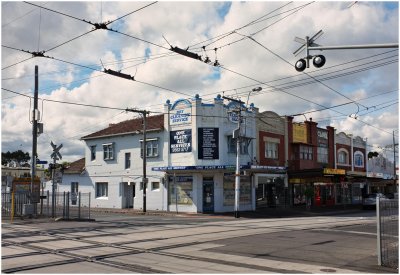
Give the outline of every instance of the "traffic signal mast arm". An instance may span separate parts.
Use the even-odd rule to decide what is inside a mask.
[[[302,44],[293,54],[296,56],[305,49],[307,55],[303,58],[297,61],[295,65],[295,69],[300,72],[304,70],[305,68],[309,68],[309,60],[314,57],[308,53],[312,50],[330,50],[353,49],[363,49],[386,48],[397,48],[399,47],[398,43],[378,44],[345,45],[331,46],[322,46],[313,42],[317,39],[324,33],[321,29],[320,31],[310,38],[308,36],[304,39],[297,37],[293,40]],[[323,66],[325,63],[325,57],[322,55],[315,55],[313,62],[314,66],[318,68]]]

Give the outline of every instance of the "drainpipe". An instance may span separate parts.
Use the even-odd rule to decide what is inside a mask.
[[[334,168],[337,169],[337,146],[336,133],[336,129],[334,129]]]

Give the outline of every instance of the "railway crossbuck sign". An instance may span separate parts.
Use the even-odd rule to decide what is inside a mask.
[[[58,160],[62,159],[62,157],[60,153],[59,152],[60,149],[62,148],[63,144],[61,144],[57,147],[51,140],[51,145],[53,149],[53,152],[50,157],[56,160]]]

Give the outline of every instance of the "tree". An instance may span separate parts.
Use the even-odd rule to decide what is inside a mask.
[[[374,157],[378,157],[379,155],[379,153],[377,152],[369,152],[368,155],[368,159],[372,159]]]
[[[12,152],[8,151],[5,153],[2,152],[2,159],[1,161],[2,165],[6,165],[12,162],[13,161],[19,164],[20,165],[25,164],[29,162],[31,158],[28,152],[24,152],[21,150],[20,150]]]

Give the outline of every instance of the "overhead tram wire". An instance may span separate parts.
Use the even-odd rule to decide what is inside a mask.
[[[44,56],[46,55],[41,55],[41,57],[48,58],[54,60],[72,65],[77,66],[88,69],[106,74],[109,74],[105,72],[104,71],[87,66],[60,59],[54,57]],[[153,87],[154,87],[168,91],[179,94],[183,95],[188,96],[190,97],[191,95],[181,92],[180,92],[167,88],[157,85],[142,81],[135,79],[133,81],[146,85]],[[13,49],[27,53],[32,53],[30,52],[25,50],[17,49],[13,48]]]
[[[209,41],[216,40],[212,42],[204,46],[206,46],[206,47],[224,38],[233,34],[237,31],[250,26],[272,18],[283,14],[291,11],[291,10],[300,8],[300,7],[308,5],[308,4],[303,5],[274,15],[268,18],[263,18],[265,17],[280,9],[281,9],[290,4],[294,2],[292,1],[288,3],[264,15],[259,18],[252,21],[244,25],[233,30],[217,36],[213,38],[210,38],[201,42],[192,45],[189,47],[193,47],[204,43]]]
[[[254,34],[258,33],[270,27],[283,20],[299,11],[309,5],[313,3],[315,1],[311,2],[295,8],[293,9],[294,11],[287,15],[281,18],[276,21],[265,27],[264,27],[256,32]],[[242,38],[236,40],[215,48],[220,49],[229,46],[230,46],[246,39],[246,37],[242,37]],[[238,34],[239,34],[236,30],[231,34],[235,33]],[[243,36],[242,34],[241,36]]]

